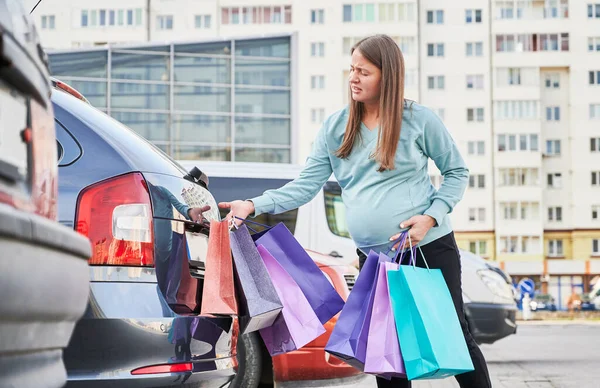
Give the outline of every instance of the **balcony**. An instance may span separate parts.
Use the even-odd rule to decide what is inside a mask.
[[[520,1],[515,4],[515,2],[497,1],[494,8],[496,22],[505,22],[520,20],[528,21],[541,20],[553,20],[557,19],[561,20],[569,18],[569,11],[568,0],[538,0],[536,1]]]

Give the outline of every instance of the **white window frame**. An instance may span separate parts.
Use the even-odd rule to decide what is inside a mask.
[[[488,253],[487,240],[470,240],[469,242],[469,246],[468,250],[472,253],[476,255],[478,255],[482,257],[487,257]],[[471,249],[474,245],[475,249]],[[482,248],[483,245],[483,250]]]
[[[437,42],[439,43],[428,43],[427,46],[427,57],[432,58],[438,57],[439,58],[443,58],[445,55],[445,43],[441,43]],[[432,55],[429,55],[431,51]]]
[[[483,42],[466,42],[465,47],[465,53],[466,57],[482,57],[483,55]]]
[[[481,9],[466,9],[465,12],[465,23],[468,24],[479,24],[483,23],[483,10]]]
[[[588,71],[588,81],[589,85],[600,85],[600,70],[592,70]]]
[[[466,88],[469,90],[482,90],[484,87],[484,75],[482,74],[470,74],[466,76]]]
[[[545,88],[552,88],[556,89],[560,88],[560,73],[547,73],[544,78],[545,78],[544,82]]]
[[[484,122],[485,118],[485,112],[483,107],[477,107],[475,108],[467,108],[467,122]]]
[[[600,205],[592,205],[591,208],[591,215],[592,221],[596,221],[600,220]]]
[[[157,15],[156,20],[157,23],[156,26],[158,30],[173,30],[174,26],[174,16],[172,15],[168,15],[164,14],[166,15]],[[170,28],[168,27],[169,21],[170,19],[171,24]]]
[[[325,109],[323,108],[312,108],[311,111],[311,120],[313,124],[318,124],[322,123],[325,119]]]
[[[546,140],[546,148],[544,152],[546,156],[560,156],[562,152],[562,147],[561,140],[559,139],[550,139]]]
[[[594,103],[589,105],[589,118],[593,120],[600,120],[600,104],[598,103]]]
[[[560,106],[549,106],[547,107],[546,108],[546,113],[545,117],[546,121],[560,121]]]
[[[325,42],[311,42],[311,57],[316,58],[321,58],[325,56]]]
[[[427,84],[428,90],[444,90],[445,88],[445,76],[443,75],[436,75],[434,76],[428,76],[427,79]]]
[[[588,52],[600,52],[600,37],[588,37]]]
[[[593,137],[591,138],[590,139],[590,150],[593,154],[594,153],[600,152],[600,137]]]
[[[550,189],[562,189],[563,185],[562,177],[562,173],[548,173],[547,176],[547,187]]]
[[[550,239],[552,240],[548,240],[548,257],[564,257],[564,244],[562,239]]]
[[[592,171],[591,174],[591,186],[594,187],[600,187],[600,171]]]
[[[325,76],[323,75],[312,75],[311,78],[311,89],[314,90],[321,90],[325,89]]]
[[[547,208],[548,214],[548,221],[551,222],[562,222],[564,219],[563,215],[562,206],[552,206]]]
[[[597,256],[599,256],[600,254],[600,239],[592,239],[592,255]]]
[[[469,188],[472,189],[485,189],[485,174],[471,174],[469,177]]]
[[[311,9],[311,15],[310,24],[324,24],[324,14],[325,10],[323,9]]]
[[[484,156],[485,154],[485,141],[468,141],[468,154],[472,156]]]
[[[482,223],[486,222],[486,209],[481,207],[477,208],[469,208],[468,212],[469,222],[475,223]]]
[[[444,24],[444,10],[436,9],[438,10],[428,10],[426,14],[426,23],[429,24],[436,24],[441,25],[439,24]]]

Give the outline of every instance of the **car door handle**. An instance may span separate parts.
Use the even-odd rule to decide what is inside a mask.
[[[329,256],[336,258],[341,258],[344,256],[340,255],[337,251],[333,251],[329,253]]]

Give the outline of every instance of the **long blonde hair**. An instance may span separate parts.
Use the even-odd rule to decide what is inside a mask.
[[[354,45],[350,54],[357,50],[370,62],[381,70],[380,115],[380,124],[378,134],[377,147],[371,156],[379,165],[379,172],[394,169],[395,156],[400,136],[404,106],[404,83],[405,65],[403,56],[397,44],[388,35],[375,35],[363,39]],[[365,110],[363,103],[353,100],[350,88],[349,117],[342,145],[336,152],[337,157],[346,158],[350,155],[357,139],[360,138],[360,130]]]

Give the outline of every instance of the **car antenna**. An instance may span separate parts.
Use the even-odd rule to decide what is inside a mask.
[[[37,3],[30,12],[31,15],[33,12],[41,2],[43,0],[39,0]]]

